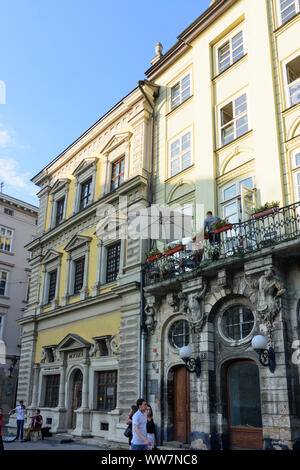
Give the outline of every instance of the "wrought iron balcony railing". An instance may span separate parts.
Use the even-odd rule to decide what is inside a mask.
[[[173,279],[183,274],[200,271],[216,260],[234,257],[242,257],[247,254],[269,247],[298,238],[300,237],[300,201],[285,207],[270,210],[265,214],[262,214],[240,223],[233,224],[226,228],[224,227],[220,233],[211,234],[209,239],[196,240],[193,244],[185,245],[181,250],[169,255],[164,254],[159,258],[148,262],[144,265],[145,279],[145,285],[157,283],[169,279]]]

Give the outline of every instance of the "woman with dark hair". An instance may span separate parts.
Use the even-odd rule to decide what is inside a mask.
[[[152,409],[150,405],[147,405],[146,411],[147,419],[147,439],[151,444],[150,450],[156,448],[156,431],[154,422],[153,418],[153,414]]]

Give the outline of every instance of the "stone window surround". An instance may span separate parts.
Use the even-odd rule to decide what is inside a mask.
[[[169,340],[169,335],[170,331],[174,324],[178,322],[179,321],[186,321],[189,323],[186,317],[176,315],[170,322],[165,331],[166,339],[168,347],[179,357],[179,350],[180,348],[173,346]],[[188,323],[189,333],[189,346],[191,343],[191,333],[189,324]]]
[[[193,69],[191,65],[188,65],[176,78],[170,81],[167,85],[168,94],[167,105],[167,113],[170,113],[178,108],[190,98],[193,96]],[[180,101],[180,104],[172,108],[172,89],[186,77],[189,75],[190,77],[190,97],[183,101]]]
[[[7,274],[5,284],[4,294],[2,295],[0,295],[0,298],[8,298],[9,296],[9,288],[8,286],[9,282],[10,272],[6,267],[4,268],[1,267],[2,263],[0,263],[0,273],[5,272]],[[0,282],[1,280],[1,274],[0,276]]]
[[[63,198],[64,198],[64,204],[63,217],[61,223],[66,219],[66,214],[68,199],[70,179],[62,179],[60,184],[54,185],[50,191],[48,196],[51,196],[51,208],[50,223],[49,228],[50,230],[56,227],[56,218],[57,202]]]
[[[194,157],[194,125],[190,125],[170,139],[168,141],[168,159],[167,174],[167,178],[165,179],[170,179],[178,175],[189,168],[193,165],[195,160]],[[188,133],[190,133],[190,145],[189,150],[191,158],[190,165],[182,170],[182,156],[180,156],[180,168],[178,172],[173,174],[172,176],[171,171],[171,146],[175,141],[179,140],[180,144],[180,149],[181,149],[181,138]],[[181,150],[180,151],[180,155],[181,154],[186,152]]]
[[[58,306],[59,302],[59,289],[60,283],[61,263],[62,253],[56,252],[56,254],[53,252],[52,256],[50,257],[49,261],[42,261],[42,274],[43,272],[42,286],[40,300],[40,304],[38,309],[38,313],[40,313],[42,307],[48,305],[48,298],[50,277],[50,273],[57,269],[55,295],[50,304],[52,309],[54,309]]]
[[[249,91],[248,87],[244,87],[244,88],[240,90],[235,94],[228,99],[223,101],[222,103],[216,105],[216,123],[218,131],[216,133],[218,140],[218,150],[225,146],[230,144],[240,137],[244,136],[251,128],[250,104],[249,95]],[[222,129],[230,124],[229,122],[222,126],[222,109],[228,105],[228,104],[232,103],[234,115],[235,113],[235,100],[239,98],[244,95],[246,95],[246,111],[241,116],[237,115],[234,116],[231,122],[234,128],[234,138],[230,141],[224,144],[222,137]],[[247,120],[248,130],[242,134],[236,137],[236,121],[242,117],[243,115],[247,116],[248,122]]]
[[[68,305],[69,297],[73,295],[79,295],[74,293],[75,262],[79,259],[84,257],[84,272],[83,285],[80,291],[80,300],[85,300],[89,296],[88,281],[89,258],[90,246],[91,237],[84,237],[85,241],[83,239],[79,246],[75,246],[70,248],[66,250],[67,252],[67,268],[65,290],[62,300],[62,306]]]
[[[45,403],[46,381],[46,377],[50,375],[60,375],[59,388],[60,390],[61,372],[61,367],[59,367],[57,363],[48,363],[44,365],[41,364],[39,383],[40,385],[38,395],[38,407],[41,408],[45,408],[44,403]],[[50,409],[54,409],[57,407],[45,407]],[[46,371],[44,367],[42,366],[48,367]],[[51,364],[53,364],[52,368]]]
[[[230,52],[231,50],[231,44],[232,38],[236,36],[239,32],[243,32],[243,56],[247,54],[246,46],[245,41],[245,29],[244,22],[240,23],[236,26],[225,36],[220,40],[218,42],[214,47],[215,65],[215,76],[224,72],[230,68],[235,62],[231,62],[229,66],[225,69],[222,71],[220,71],[219,64],[219,51],[228,41],[230,44]]]
[[[129,177],[129,164],[130,142],[130,138],[131,134],[129,134],[119,142],[116,148],[109,149],[102,154],[104,155],[103,162],[103,173],[102,190],[99,198],[103,197],[105,194],[109,194],[111,191],[111,187],[112,169],[113,163],[115,163],[119,160],[124,157],[124,178],[123,183],[127,181]]]
[[[6,253],[13,254],[13,250],[14,236],[15,229],[2,225],[0,225],[0,230],[3,229],[6,231],[8,230],[12,232],[11,239],[10,250],[0,249],[0,252]],[[5,237],[6,239],[6,234]]]
[[[256,313],[251,302],[247,298],[243,297],[237,297],[231,299],[224,303],[220,309],[217,314],[217,331],[223,343],[230,346],[235,347],[243,345],[250,342],[253,336],[253,333],[256,329],[257,324],[257,320]],[[252,312],[254,319],[253,327],[250,333],[245,337],[239,340],[230,339],[223,333],[222,328],[222,318],[225,313],[229,308],[235,306],[239,306],[237,305],[246,307]]]
[[[94,393],[93,396],[93,410],[94,410],[101,413],[109,413],[117,408],[118,404],[118,400],[119,380],[119,376],[118,369],[116,368],[104,368],[98,369],[98,368],[93,370],[93,381],[94,379],[93,388]],[[112,410],[108,410],[104,409],[102,410],[97,408],[98,392],[98,373],[100,372],[116,372],[117,374],[116,389],[116,406]]]
[[[81,185],[91,178],[92,178],[91,191],[91,198],[89,202],[86,207],[93,203],[95,198],[95,191],[97,172],[97,166],[98,158],[88,158],[83,160],[73,173],[75,177],[75,192],[74,196],[73,205],[72,215],[73,215],[79,212],[80,199],[81,193]]]
[[[121,244],[120,249],[120,253],[119,274],[123,272],[124,261],[125,249],[125,239],[120,239],[122,240],[116,238],[115,240],[108,240],[102,241],[104,240],[99,239],[97,244],[98,250],[97,261],[96,282],[92,289],[92,296],[98,295],[101,287],[105,285],[109,285],[115,283],[118,279],[118,275],[116,280],[108,283],[106,282],[107,260],[107,251],[110,246],[115,244],[120,241]]]

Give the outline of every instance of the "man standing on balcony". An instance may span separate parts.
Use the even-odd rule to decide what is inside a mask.
[[[213,230],[213,225],[219,222],[220,222],[220,218],[216,216],[213,216],[212,212],[209,210],[206,214],[206,217],[204,221],[204,232],[208,230],[209,236],[209,241],[211,245],[215,243],[220,243],[220,234],[215,234]]]

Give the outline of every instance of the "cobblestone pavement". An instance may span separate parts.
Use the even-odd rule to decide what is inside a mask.
[[[4,449],[7,450],[63,450],[100,450],[119,450],[117,449],[112,449],[112,447],[97,445],[91,445],[75,441],[67,443],[61,443],[61,439],[54,437],[50,437],[34,442],[29,441],[29,442],[16,441],[10,442],[4,442]]]

